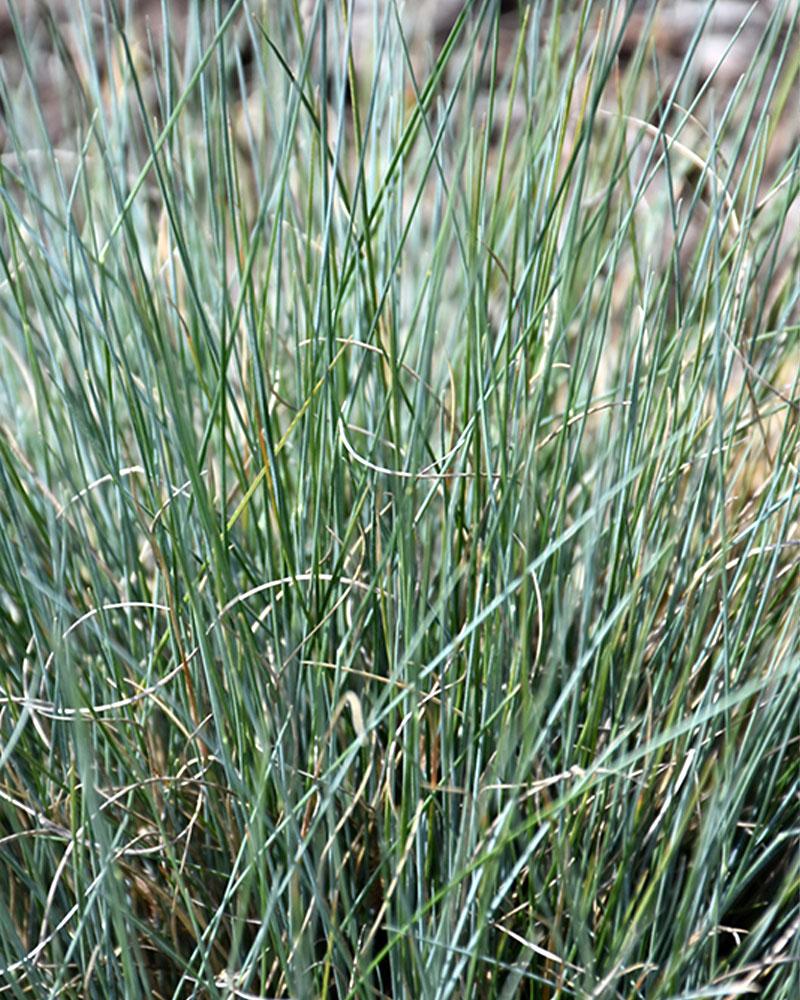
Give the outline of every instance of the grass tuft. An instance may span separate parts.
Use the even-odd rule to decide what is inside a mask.
[[[800,553],[800,12],[796,3],[572,2],[446,5],[230,2],[118,4],[33,5],[11,0],[0,20],[0,203],[0,996],[19,997],[613,998],[798,996]]]

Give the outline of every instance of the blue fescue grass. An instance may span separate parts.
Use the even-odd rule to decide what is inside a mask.
[[[705,19],[666,79],[649,27],[620,64],[634,4],[530,4],[510,37],[495,3],[467,5],[437,52],[411,42],[400,8],[377,6],[366,42],[352,31],[353,5],[237,3],[190,5],[185,24],[166,2],[147,33],[119,12],[79,4],[67,24],[52,25],[73,115],[56,135],[37,82],[45,45],[12,1],[22,69],[2,76],[2,384],[0,388],[0,735],[0,994],[17,997],[625,997],[655,1000],[752,994],[783,1000],[798,994],[798,791],[800,258],[796,236],[800,150],[778,143],[793,121],[800,61],[795,5],[775,1],[745,78],[731,91],[691,82]]]

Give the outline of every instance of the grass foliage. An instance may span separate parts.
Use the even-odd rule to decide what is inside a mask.
[[[0,171],[0,619],[0,997],[673,998],[798,995],[798,800],[800,267],[797,234],[800,146],[771,157],[774,144],[797,123],[798,5],[776,0],[741,81],[729,91],[697,75],[693,59],[713,3],[688,32],[685,53],[665,73],[650,20],[618,59],[638,3],[532,3],[510,43],[495,2],[468,4],[437,53],[409,43],[394,3],[368,16],[370,44],[348,44],[349,4],[193,3],[178,42],[174,6],[164,1],[147,31],[113,9],[76,1],[70,20],[28,32],[24,4],[10,0],[22,71],[0,76],[5,135]],[[59,66],[63,130],[46,121],[36,70],[45,57]]]

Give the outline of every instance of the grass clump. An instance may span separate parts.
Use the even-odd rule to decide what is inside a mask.
[[[785,138],[796,125],[800,55],[797,5],[776,0],[739,29],[705,78],[696,63],[716,12],[700,8],[678,56],[663,57],[656,4],[522,4],[512,21],[498,3],[467,4],[435,47],[416,41],[399,7],[245,2],[155,6],[146,25],[126,10],[80,2],[67,18],[31,23],[27,6],[9,0],[19,58],[0,75],[5,144],[1,162],[0,607],[0,994],[11,997],[644,997],[648,999],[798,995],[798,670],[800,643],[798,430],[800,145]],[[731,86],[715,85],[735,45],[749,44],[746,74]],[[40,67],[56,75],[57,115],[45,100]]]

